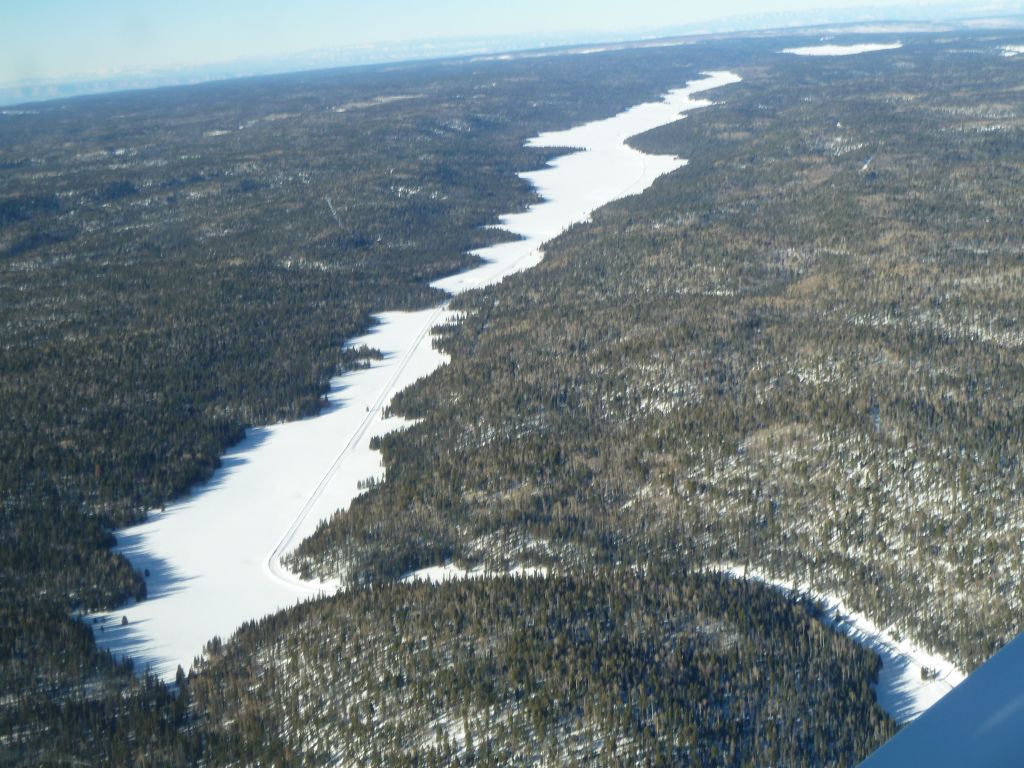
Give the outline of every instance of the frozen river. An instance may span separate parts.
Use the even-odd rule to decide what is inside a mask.
[[[420,311],[382,313],[370,333],[349,343],[379,349],[384,357],[367,369],[349,372],[332,380],[328,407],[317,417],[248,430],[246,438],[223,457],[222,466],[209,481],[165,509],[151,511],[146,523],[117,532],[118,547],[137,569],[147,571],[148,600],[97,616],[94,631],[99,645],[117,654],[127,654],[165,679],[172,679],[179,664],[186,671],[211,637],[228,638],[240,625],[337,587],[335,583],[305,582],[281,566],[280,558],[358,494],[358,481],[383,475],[380,454],[369,449],[371,438],[402,427],[405,421],[381,416],[394,394],[442,365],[445,357],[431,347],[430,329],[452,317],[446,304]],[[533,138],[530,146],[579,148],[539,170],[523,173],[545,199],[523,212],[501,216],[500,225],[522,239],[476,251],[484,262],[477,267],[434,283],[451,294],[496,283],[506,276],[529,268],[541,261],[543,244],[570,226],[587,220],[594,210],[614,200],[644,191],[659,177],[686,165],[680,157],[647,155],[625,145],[627,138],[680,119],[686,112],[712,104],[694,95],[740,81],[736,74],[718,71],[670,92],[661,101],[642,104],[610,118]]]

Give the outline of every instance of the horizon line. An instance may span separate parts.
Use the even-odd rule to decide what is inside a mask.
[[[889,26],[913,25],[916,29],[892,30],[878,29],[877,33],[991,29],[995,31],[1024,28],[1024,14],[1015,11],[978,16],[953,14],[942,18],[919,18],[859,16],[859,13],[896,10],[877,6],[864,7],[800,13],[795,21],[791,14],[773,13],[724,18],[715,22],[648,29],[635,29],[619,33],[551,32],[528,35],[485,35],[445,38],[425,38],[401,42],[384,41],[360,46],[312,49],[265,58],[251,57],[189,65],[168,66],[150,69],[128,68],[109,73],[86,73],[58,78],[33,79],[0,83],[0,108],[27,106],[83,97],[152,90],[312,72],[449,61],[537,55],[548,56],[611,51],[662,45],[680,45],[725,34],[775,34],[824,31],[834,28],[850,28],[847,34],[875,34],[869,30],[857,31],[859,25]],[[774,26],[755,25],[753,21],[784,17],[791,19],[791,23]],[[851,18],[827,20],[816,19],[823,13]]]

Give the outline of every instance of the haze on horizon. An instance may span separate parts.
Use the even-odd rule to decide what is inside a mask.
[[[633,39],[667,34],[756,28],[760,21],[774,26],[883,18],[926,20],[959,16],[1020,13],[1024,3],[1005,0],[976,0],[951,6],[947,0],[782,0],[726,0],[710,5],[681,4],[672,0],[634,0],[628,3],[599,0],[521,0],[513,5],[492,5],[473,0],[437,0],[429,5],[408,0],[380,0],[375,3],[321,0],[179,0],[175,3],[146,0],[100,0],[94,4],[70,0],[14,0],[0,14],[0,103],[110,90],[303,69],[574,43]]]

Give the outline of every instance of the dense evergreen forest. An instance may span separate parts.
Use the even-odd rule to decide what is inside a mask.
[[[383,440],[389,479],[303,544],[294,562],[311,573],[341,573],[356,582],[381,581],[448,558],[467,566],[547,565],[556,562],[641,562],[658,553],[680,552],[697,564],[746,563],[781,578],[806,580],[972,668],[1022,629],[1021,467],[1024,358],[1021,225],[1024,154],[1020,62],[1001,56],[1000,39],[988,35],[942,41],[910,36],[901,50],[844,58],[773,57],[762,67],[748,67],[718,106],[632,140],[638,148],[690,157],[690,163],[643,195],[611,205],[555,241],[535,271],[457,300],[468,320],[444,331],[441,342],[453,363],[397,398],[394,410],[424,419],[415,429]]]
[[[878,661],[813,621],[814,606],[790,602],[762,587],[699,574],[702,564],[750,563],[783,577],[802,576],[973,667],[1020,627],[1019,364],[1021,122],[1018,64],[999,55],[1000,37],[905,36],[903,50],[847,59],[799,59],[776,53],[797,39],[713,40],[669,48],[326,72],[48,103],[0,117],[0,763],[317,763],[332,755],[367,764],[673,763],[839,765],[854,763],[894,730],[871,700]],[[291,562],[303,572],[343,576],[351,591],[273,616],[207,648],[206,661],[173,691],[98,652],[77,613],[145,595],[145,578],[110,550],[114,530],[206,479],[247,426],[315,414],[330,377],[350,363],[340,345],[366,328],[373,312],[439,302],[429,280],[471,263],[465,251],[503,236],[482,226],[534,199],[516,175],[558,153],[522,148],[529,135],[612,114],[711,69],[734,69],[745,77],[715,107],[634,140],[636,147],[691,158],[688,166],[558,238],[537,270],[458,300],[468,319],[439,336],[453,363],[399,397],[393,409],[423,421],[382,441],[389,477],[320,529]],[[520,564],[550,567],[548,579],[491,579],[437,587],[393,584],[404,572],[449,560],[501,570]]]
[[[213,731],[221,745],[250,752],[207,753],[210,759],[251,761],[270,754],[283,763],[415,766],[490,765],[802,765],[849,765],[895,732],[893,724],[878,708],[870,685],[880,665],[877,657],[814,620],[815,606],[789,602],[774,590],[720,576],[685,575],[673,562],[564,576],[495,578],[434,585],[389,585],[303,606],[244,628],[228,645],[210,647],[207,661],[187,689],[195,708],[205,715],[200,728]]]

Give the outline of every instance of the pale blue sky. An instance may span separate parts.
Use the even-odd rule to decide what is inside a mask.
[[[359,2],[345,0],[167,0],[0,0],[0,83],[107,76],[184,66],[191,67],[250,58],[270,59],[316,49],[333,49],[434,38],[458,38],[482,36],[522,36],[555,32],[594,33],[594,38],[704,23],[720,17],[821,8],[836,9],[866,5],[899,5],[922,9],[916,16],[926,17],[935,3],[924,0],[752,0],[615,0],[382,0]],[[994,0],[1004,7],[1022,5]],[[964,6],[994,5],[968,2]]]

